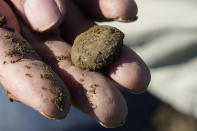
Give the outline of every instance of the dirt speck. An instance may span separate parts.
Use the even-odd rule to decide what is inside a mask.
[[[45,87],[41,87],[41,89],[46,91],[49,90]]]
[[[79,79],[80,82],[84,82],[85,80],[82,78]]]
[[[50,74],[40,74],[40,77],[43,79],[51,79],[52,77],[52,75]]]
[[[27,65],[24,66],[28,69],[31,69],[31,66]]]
[[[95,104],[94,105],[93,103],[92,108],[94,111],[97,107],[97,105]]]
[[[51,67],[47,65],[43,65],[43,67],[42,67],[44,71],[44,72],[40,74],[40,77],[43,79],[48,79],[54,81],[56,81],[55,77],[55,73],[52,71]]]
[[[7,24],[7,20],[5,16],[0,16],[0,26],[2,26],[6,24]]]
[[[11,42],[12,48],[11,48],[6,52],[6,56],[10,56],[11,57],[15,56],[19,56],[21,59],[28,55],[32,55],[33,54],[37,56],[36,52],[25,42],[27,41],[21,40],[19,39],[14,36],[14,33],[7,32],[9,33],[6,33],[4,37]]]
[[[92,110],[96,109],[98,105],[97,105],[93,99],[94,99],[94,95],[96,94],[96,87],[99,85],[95,84],[91,84],[89,88],[87,89],[86,98],[87,98],[90,105],[91,109]]]
[[[28,73],[25,74],[25,75],[32,78],[32,75]]]
[[[95,88],[91,88],[87,91],[92,94],[96,94],[96,89]]]
[[[62,92],[59,88],[57,88],[55,93],[55,97],[50,101],[55,104],[60,111],[63,111],[65,107],[65,99],[63,94],[63,90]]]
[[[44,42],[47,44],[53,44],[55,42],[51,41],[48,40]]]
[[[13,64],[20,61],[22,59],[17,59],[19,60],[12,60],[9,62]]]
[[[6,92],[8,96],[10,93],[7,89]]]
[[[59,61],[59,62],[63,60],[66,60],[67,58],[67,56],[62,55],[60,56],[56,56],[57,61]]]

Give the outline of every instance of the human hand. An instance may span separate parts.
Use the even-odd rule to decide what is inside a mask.
[[[106,126],[111,127],[119,126],[125,121],[127,113],[127,105],[122,95],[115,87],[112,82],[112,80],[130,92],[136,93],[144,91],[148,86],[150,79],[150,72],[142,60],[130,49],[126,47],[123,47],[121,56],[112,64],[107,67],[102,73],[86,71],[75,67],[70,60],[70,53],[71,45],[67,43],[73,43],[74,38],[80,33],[86,30],[90,27],[94,25],[93,20],[116,20],[125,21],[135,19],[137,8],[134,2],[130,0],[116,0],[112,1],[100,0],[88,0],[84,1],[76,0],[72,1],[52,0],[26,0],[26,3],[22,0],[11,0],[20,15],[25,23],[31,26],[31,29],[42,32],[48,30],[55,29],[51,32],[42,34],[34,32],[19,19],[20,27],[14,15],[4,1],[0,1],[0,16],[6,16],[8,23],[0,28],[0,69],[0,81],[11,99],[24,103],[33,108],[47,117],[57,119],[64,118],[69,110],[70,106],[70,95],[74,106],[93,117],[96,120]],[[14,53],[13,52],[11,57],[8,53],[12,48],[16,48],[15,44],[20,43],[22,36],[30,43],[30,46],[26,47],[31,53],[25,52],[23,50],[23,55]],[[86,12],[87,17],[82,14],[79,8]],[[46,65],[42,61],[42,60],[51,66],[54,72]],[[10,27],[15,29],[15,35],[10,31]],[[35,49],[39,56],[34,52],[31,47]],[[78,8],[71,2],[75,2]],[[15,41],[15,36],[19,40]],[[46,67],[50,70],[46,72]],[[29,45],[26,42],[22,44]],[[19,47],[25,47],[20,44]],[[9,33],[8,37],[4,36]],[[10,38],[10,33],[13,38]]]

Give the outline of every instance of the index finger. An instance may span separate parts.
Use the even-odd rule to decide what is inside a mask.
[[[28,43],[22,37],[17,29],[19,25],[18,24],[16,19],[13,13],[9,7],[4,1],[0,1],[0,15],[4,16],[7,21],[0,25],[0,83],[1,83],[11,99],[21,102],[33,108],[41,113],[47,117],[57,119],[61,119],[65,117],[68,112],[70,108],[70,95],[65,84],[60,78],[48,65],[44,63],[38,55]],[[15,32],[13,29],[9,29],[10,26],[15,28]]]

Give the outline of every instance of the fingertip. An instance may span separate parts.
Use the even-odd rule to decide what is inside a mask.
[[[66,109],[66,111],[60,111],[53,105],[49,105],[49,104],[45,106],[41,106],[44,107],[41,111],[41,109],[38,110],[40,113],[41,114],[47,118],[50,119],[57,120],[64,119],[66,116],[69,110],[70,109]]]
[[[138,11],[136,2],[132,0],[116,0],[112,1],[100,0],[100,7],[102,14],[103,12],[104,17],[106,17],[108,19],[112,19],[117,20],[123,22],[127,21],[125,22],[136,20],[137,17],[136,16]]]
[[[122,53],[119,59],[108,67],[107,70],[108,73],[111,78],[121,86],[127,90],[132,93],[140,93],[145,91],[148,86],[150,82],[151,77],[149,69],[139,56],[130,49],[127,47],[123,47]]]
[[[136,94],[137,94],[145,92],[148,87],[148,86],[150,82],[151,77],[150,72],[147,66],[143,64],[137,63],[136,62],[135,68],[137,69],[132,72],[133,74],[134,75],[129,77],[131,78],[125,83],[124,89],[125,88],[130,92]]]
[[[28,21],[32,28],[37,31],[42,32],[56,28],[59,26],[62,20],[65,13],[65,6],[63,1],[55,0],[26,0],[24,3],[24,11]]]

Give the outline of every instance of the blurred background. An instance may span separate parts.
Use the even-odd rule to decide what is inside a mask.
[[[10,103],[5,92],[1,86],[0,89],[0,118],[0,131],[11,131],[15,130],[26,131],[56,131],[85,131],[89,130],[100,131],[169,131],[197,131],[197,64],[197,0],[191,0],[136,0],[139,10],[138,15],[139,19],[135,22],[131,23],[120,23],[116,22],[98,23],[99,24],[108,24],[117,27],[125,33],[126,37],[124,43],[138,53],[151,69],[152,79],[148,91],[142,94],[136,95],[130,94],[120,89],[126,98],[128,104],[129,112],[126,124],[121,127],[113,129],[106,129],[102,127],[89,117],[72,107],[72,108],[66,119],[59,121],[49,120],[30,108],[22,104],[14,102]]]

